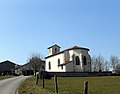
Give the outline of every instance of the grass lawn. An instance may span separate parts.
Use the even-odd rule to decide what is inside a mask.
[[[78,78],[76,77],[58,78],[58,82],[59,94],[83,94],[83,87],[84,81],[88,81],[88,88],[89,88],[88,92],[90,92],[87,94],[120,94],[120,77],[118,76],[113,76],[115,77],[109,76],[104,77],[106,76],[102,77],[78,77]],[[39,82],[39,85],[36,85],[36,78],[34,77],[30,77],[32,78],[28,78],[26,81],[25,80],[22,84],[19,89],[19,94],[54,94],[54,81],[53,77],[51,80],[45,80],[45,89],[42,89],[42,82]]]
[[[0,80],[4,80],[5,79],[15,77],[13,76],[0,76]]]

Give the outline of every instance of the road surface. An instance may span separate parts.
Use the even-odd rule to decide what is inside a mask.
[[[16,77],[3,80],[0,81],[0,94],[16,94],[16,92],[18,88],[22,81],[23,81],[29,77],[30,76],[20,76]]]

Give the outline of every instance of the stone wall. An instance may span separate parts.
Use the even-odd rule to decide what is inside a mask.
[[[99,76],[111,76],[112,74],[112,72],[45,72],[45,75],[47,73],[49,75],[53,77],[55,75],[59,76],[60,77],[86,77]]]

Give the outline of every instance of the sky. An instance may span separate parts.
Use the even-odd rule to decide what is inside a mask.
[[[48,47],[54,44],[59,44],[57,45],[61,46],[61,50],[63,50],[67,48],[69,48],[76,45],[82,47],[86,47],[90,49],[90,52],[89,52],[91,56],[100,54],[105,57],[103,58],[109,59],[110,56],[113,55],[120,57],[120,42],[119,44],[120,38],[120,0],[0,0],[0,62],[7,60],[9,60],[18,64],[23,64],[27,63],[28,58],[34,53],[38,53],[44,57],[48,56],[47,49]]]

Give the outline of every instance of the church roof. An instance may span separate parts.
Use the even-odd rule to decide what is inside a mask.
[[[85,48],[77,46],[74,46],[72,47],[66,50],[69,50],[78,49],[82,49],[90,51],[89,50],[88,48]]]
[[[67,49],[55,54],[45,57],[45,59],[46,59],[53,56],[63,53],[66,51],[78,49],[88,50],[89,52],[89,49],[87,48],[77,46],[73,46],[73,47]],[[50,48],[49,46],[48,50]]]

